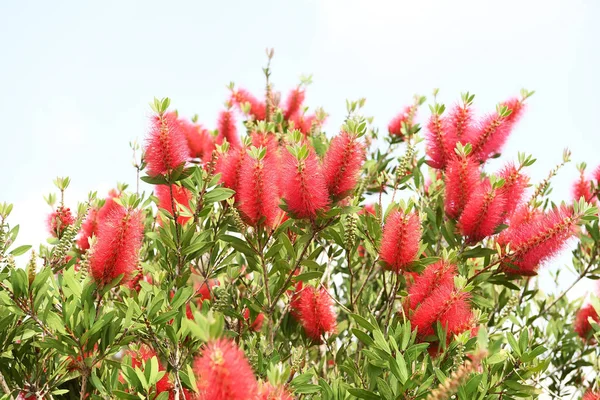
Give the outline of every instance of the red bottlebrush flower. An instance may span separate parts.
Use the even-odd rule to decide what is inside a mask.
[[[232,101],[241,111],[242,104],[246,102],[250,104],[250,113],[254,118],[256,120],[265,120],[266,116],[266,104],[260,101],[246,90],[244,89],[240,89],[232,94]]]
[[[47,223],[50,234],[55,237],[61,238],[66,228],[74,223],[75,219],[69,208],[61,206],[59,206],[56,210],[51,213],[48,217]]]
[[[445,178],[445,210],[449,217],[456,219],[460,216],[471,195],[479,185],[480,181],[480,172],[477,164],[469,157],[455,157],[448,161]]]
[[[600,400],[600,392],[589,390],[588,389],[582,398],[582,400]]]
[[[229,143],[231,148],[236,149],[242,147],[240,139],[235,124],[235,118],[233,114],[230,110],[225,110],[220,113],[218,121],[218,135],[216,139],[216,144],[222,144],[225,139]]]
[[[359,177],[360,171],[365,155],[365,149],[363,144],[359,142],[357,137],[346,132],[342,132],[332,139],[329,149],[326,154],[323,169],[330,196],[336,201],[341,200],[351,194],[355,187]]]
[[[594,172],[593,175],[593,179],[597,180],[596,181],[596,185],[597,187],[600,186],[600,166],[598,166]]]
[[[427,154],[429,158],[428,164],[434,168],[439,169],[444,169],[449,159],[454,157],[454,151],[455,143],[450,144],[447,137],[446,128],[447,123],[441,117],[438,113],[433,113],[427,125],[428,130],[426,135],[427,141]]]
[[[591,304],[588,304],[580,309],[577,313],[574,323],[574,331],[582,338],[586,340],[590,338],[590,335],[593,331],[593,329],[588,319],[588,318],[592,318],[595,322],[599,322],[600,318]]]
[[[173,205],[175,205],[175,210],[180,214],[179,205],[189,209],[189,204],[192,198],[192,193],[186,188],[182,186],[172,185],[170,190],[169,185],[157,185],[155,188],[155,194],[159,201],[158,207],[167,211],[170,215],[174,215]],[[192,218],[191,217],[179,215],[177,222],[181,225],[183,225]],[[172,191],[173,200],[171,197],[171,189]]]
[[[297,87],[291,91],[287,98],[284,113],[284,119],[289,120],[291,116],[297,113],[301,108],[304,101],[305,95],[305,91],[301,87]]]
[[[250,310],[246,308],[244,312],[244,318],[247,322],[250,330],[257,332],[261,330],[265,318],[263,313],[259,313],[251,322],[250,319]]]
[[[202,301],[207,300],[212,300],[212,288],[213,288],[220,285],[220,282],[216,279],[208,279],[210,280],[204,282],[200,285],[196,285],[196,289],[198,292],[200,306]]]
[[[471,142],[471,139],[474,133],[472,110],[469,105],[460,105],[456,104],[450,111],[446,119],[445,118],[446,139],[447,147],[450,154],[454,154],[454,150],[458,142],[465,144]]]
[[[452,285],[442,285],[435,290],[421,303],[418,306],[411,315],[410,319],[413,329],[418,329],[418,336],[422,341],[435,334],[435,327],[438,320],[447,332],[447,341],[452,335],[459,334],[470,329],[473,325],[473,315],[468,300],[469,296],[468,293],[456,291]]]
[[[298,130],[305,136],[310,134],[312,130],[314,124],[319,125],[315,115],[306,115],[299,112],[292,114],[288,120],[291,124],[293,122],[294,129]]]
[[[517,99],[512,99],[501,104],[512,110],[511,114],[507,117],[503,117],[497,112],[487,116],[480,123],[471,139],[473,148],[473,156],[482,162],[486,160],[491,156],[499,152],[510,134],[514,125],[518,120],[522,114],[524,108],[522,102]]]
[[[222,154],[217,160],[216,168],[216,172],[221,174],[221,181],[225,187],[229,188],[237,192],[239,187],[242,166],[248,156],[244,147],[239,149],[231,149],[226,153]]]
[[[326,209],[329,201],[328,191],[324,176],[322,174],[318,158],[311,149],[306,159],[300,160],[287,151],[284,156],[283,169],[281,177],[281,181],[283,188],[283,197],[286,202],[288,210],[293,217],[301,219],[305,218],[313,220],[319,211]]]
[[[225,339],[211,341],[204,345],[201,356],[197,357],[194,363],[194,371],[196,375],[201,399],[206,400],[243,400],[252,399],[258,394],[258,386],[251,367],[242,350],[238,348],[233,341]]]
[[[586,202],[596,201],[592,192],[592,182],[586,179],[583,169],[580,173],[579,179],[574,183],[572,191],[573,195],[573,200],[578,201],[582,196]]]
[[[285,387],[280,386],[276,387],[272,386],[271,384],[267,382],[262,385],[259,391],[258,395],[257,400],[292,400],[293,398],[291,394],[287,391]]]
[[[529,182],[529,177],[521,173],[518,168],[515,167],[514,164],[510,163],[503,168],[500,173],[500,177],[505,180],[504,185],[498,191],[503,194],[506,201],[504,213],[509,218],[515,211],[522,199]]]
[[[99,228],[97,240],[89,259],[90,270],[93,278],[99,286],[107,284],[120,275],[125,275],[120,283],[126,283],[131,277],[132,272],[136,269],[138,261],[138,253],[142,244],[143,230],[142,213],[138,210],[127,209],[122,206],[109,214]]]
[[[421,226],[419,218],[416,212],[406,213],[404,211],[393,210],[388,217],[384,227],[380,251],[380,257],[386,264],[386,269],[399,273],[401,270],[405,270],[411,262],[415,261],[417,258],[421,236]]]
[[[572,208],[562,206],[539,216],[530,217],[528,221],[517,224],[510,223],[508,228],[498,237],[498,242],[502,247],[510,245],[510,253],[503,256],[503,268],[507,273],[521,275],[536,275],[539,264],[551,258],[563,248],[566,243],[577,231],[577,220],[574,216]]]
[[[361,214],[365,214],[363,215],[369,214],[375,216],[376,216],[376,211],[374,205],[375,204],[367,204],[358,212],[359,216]]]
[[[462,235],[468,238],[469,243],[474,243],[494,234],[496,228],[502,223],[506,204],[506,200],[503,192],[495,190],[487,178],[475,191],[470,197],[460,217],[458,225]]]
[[[120,193],[113,189],[109,191],[108,197],[105,200],[104,204],[99,208],[97,216],[99,226],[106,218],[110,214],[115,210],[116,210],[122,207],[114,200],[120,197]]]
[[[189,150],[186,137],[177,119],[176,113],[170,112],[160,115],[156,115],[152,118],[152,122],[150,132],[146,142],[145,157],[147,164],[147,172],[151,176],[163,175],[185,163],[189,154]]]
[[[399,114],[392,119],[388,125],[388,131],[391,136],[397,136],[403,138],[405,133],[402,133],[402,128],[404,123],[410,130],[412,126],[414,115],[416,111],[416,106],[406,106]]]
[[[336,316],[333,310],[333,302],[325,288],[317,289],[311,286],[305,286],[299,293],[299,297],[293,305],[301,323],[307,336],[316,342],[320,342],[322,335],[326,333],[333,333],[336,328]]]
[[[264,223],[266,226],[273,227],[279,222],[282,214],[278,206],[279,201],[278,174],[277,166],[272,158],[268,157],[259,160],[246,155],[241,168],[240,181],[237,196],[239,203],[239,207],[243,214],[249,225],[256,226]]]
[[[440,287],[447,286],[454,288],[454,278],[456,275],[456,266],[442,260],[426,267],[421,275],[416,275],[414,279],[414,283],[410,285],[408,290],[409,294],[409,307],[412,311],[436,290]]]
[[[88,250],[90,246],[88,239],[97,234],[98,224],[98,209],[91,207],[89,209],[85,219],[82,223],[78,238],[77,239],[77,246],[83,251]]]
[[[194,158],[199,158],[205,161],[210,155],[215,147],[212,136],[209,131],[198,124],[191,123],[190,121],[184,119],[180,119],[179,122],[186,137],[189,150],[189,157]]]

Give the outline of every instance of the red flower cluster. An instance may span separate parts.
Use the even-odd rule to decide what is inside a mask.
[[[210,132],[199,124],[193,123],[185,119],[181,118],[178,120],[186,138],[189,150],[189,158],[198,158],[206,162],[210,160],[213,151],[215,147],[213,139]]]
[[[282,176],[283,190],[283,198],[286,202],[289,212],[296,218],[304,219],[302,218],[314,219],[319,211],[325,210],[329,202],[328,190],[325,179],[322,173],[320,163],[314,151],[310,150],[306,159],[301,160],[288,152],[284,157]]]
[[[504,248],[508,245],[511,253],[503,255],[503,268],[508,273],[522,275],[536,275],[540,264],[553,256],[563,248],[569,238],[577,232],[577,220],[573,213],[573,208],[562,206],[545,213],[530,211],[525,207],[517,211],[514,218],[509,221],[509,228],[502,232],[498,239],[498,244]]]
[[[573,196],[573,201],[578,201],[582,196],[586,202],[595,204],[597,202],[598,188],[600,184],[600,165],[595,172],[593,180],[597,180],[596,181],[594,186],[594,181],[586,179],[585,174],[585,168],[582,167],[580,170],[580,175],[578,180],[574,182],[572,190]],[[592,191],[596,187],[596,192]]]
[[[143,230],[142,213],[138,210],[127,209],[120,206],[108,215],[103,223],[99,226],[96,244],[92,250],[89,260],[91,274],[97,285],[106,285],[120,275],[125,275],[120,283],[125,283],[130,279],[138,264],[138,254],[142,244]]]
[[[342,132],[331,141],[330,147],[325,157],[324,166],[324,174],[330,197],[331,196],[336,202],[350,195],[357,183],[360,171],[365,155],[365,149],[363,144],[359,142],[357,137],[347,132]]]
[[[596,391],[588,390],[584,395],[582,398],[582,400],[600,400],[600,392]]]
[[[471,195],[479,185],[480,181],[480,172],[477,164],[471,157],[453,157],[448,163],[445,176],[445,210],[449,217],[454,218],[458,218],[462,213]]]
[[[380,251],[380,257],[386,264],[386,269],[399,273],[401,270],[406,270],[410,263],[417,259],[422,228],[417,212],[407,213],[401,210],[395,210],[390,213],[387,219],[383,232]]]
[[[241,110],[244,103],[250,103],[250,115],[256,120],[260,121],[265,120],[266,116],[266,106],[265,102],[259,100],[249,92],[244,89],[239,89],[232,93],[231,101]]]
[[[66,228],[71,225],[75,222],[75,218],[68,207],[60,206],[48,216],[47,224],[50,234],[54,237],[61,238]]]
[[[242,350],[238,348],[232,340],[220,339],[205,343],[200,356],[194,362],[194,371],[196,375],[201,399],[206,400],[242,400],[253,399],[258,393],[258,386],[252,370]]]
[[[574,331],[582,338],[586,340],[590,338],[593,329],[589,321],[589,317],[596,322],[600,322],[600,318],[592,305],[588,304],[580,309],[577,313],[574,323]]]
[[[261,225],[265,225],[272,228],[278,225],[281,219],[281,211],[279,207],[279,190],[278,183],[279,181],[277,165],[273,157],[265,157],[260,160],[246,155],[240,171],[240,178],[237,196],[236,200],[239,202],[239,207],[243,217],[249,225],[256,226]]]
[[[322,335],[326,333],[331,333],[335,332],[336,326],[336,316],[333,310],[333,303],[331,298],[325,288],[317,289],[312,286],[308,286],[302,287],[300,284],[300,290],[293,296],[291,305],[292,313],[299,321],[308,337],[317,342],[320,342]]]
[[[142,368],[148,360],[153,357],[157,357],[159,364],[159,371],[165,371],[164,375],[156,384],[155,388],[157,394],[165,392],[169,392],[169,400],[174,400],[174,385],[169,379],[169,375],[166,370],[155,350],[146,345],[142,344],[137,352],[130,350],[127,352],[131,358],[131,366],[134,368]],[[185,399],[194,400],[198,400],[201,398],[192,391],[183,388],[183,395]]]
[[[292,400],[293,398],[291,394],[287,391],[285,387],[280,387],[282,386],[276,387],[272,386],[271,384],[267,382],[260,387],[258,396],[257,396],[256,400]]]
[[[235,118],[233,114],[230,110],[225,110],[220,113],[218,123],[218,135],[216,141],[217,144],[222,144],[225,139],[228,142],[232,148],[240,148],[242,147],[235,123],[236,123]]]
[[[174,112],[167,112],[169,113],[155,115],[152,119],[151,129],[146,143],[145,158],[147,162],[147,171],[150,176],[164,175],[183,164],[187,161],[190,151],[187,142],[186,136]]]
[[[90,208],[86,217],[82,224],[77,241],[77,246],[83,251],[89,249],[89,239],[93,236],[97,236],[99,227],[110,213],[114,210],[120,207],[118,203],[113,200],[120,195],[114,190],[109,191],[109,197],[105,199],[104,203],[100,208],[94,207]]]
[[[524,110],[523,100],[514,98],[500,104],[512,112],[508,115],[499,113],[500,109],[478,121],[473,120],[470,102],[466,102],[462,105],[455,105],[447,117],[442,117],[440,112],[434,112],[427,125],[427,153],[430,159],[429,164],[433,167],[439,169],[445,169],[449,161],[455,156],[454,150],[458,141],[465,145],[469,142],[472,146],[471,158],[479,162],[483,162],[500,151]]]
[[[449,341],[453,335],[459,334],[472,328],[474,324],[474,317],[468,301],[469,297],[468,293],[457,290],[454,284],[454,278],[456,274],[456,266],[440,261],[427,267],[422,274],[416,277],[414,283],[409,287],[408,312],[413,329],[418,329],[418,337],[422,340],[431,340],[430,337],[435,334],[435,328],[438,321],[445,330]]]
[[[250,311],[247,307],[244,311],[244,318],[248,324],[250,330],[257,332],[261,330],[264,320],[265,317],[263,313],[259,313],[253,320],[250,319],[251,315],[250,316]]]
[[[179,205],[189,209],[189,203],[192,198],[192,194],[186,187],[175,185],[171,185],[171,189],[168,185],[157,185],[155,188],[155,194],[159,201],[158,207],[167,211],[170,215],[174,215],[173,205],[175,205],[175,209],[180,215],[179,209]],[[180,225],[184,225],[192,217],[179,215],[177,221]]]
[[[496,228],[503,221],[506,208],[506,201],[505,192],[495,190],[487,179],[482,184],[481,183],[470,197],[463,211],[459,220],[458,226],[463,236],[467,237],[470,243],[475,243],[489,236],[493,235]]]
[[[405,133],[401,132],[404,124],[409,131],[413,125],[413,120],[415,116],[417,109],[417,105],[415,104],[410,106],[406,106],[399,114],[392,119],[388,125],[388,131],[391,136],[396,136],[404,139]]]

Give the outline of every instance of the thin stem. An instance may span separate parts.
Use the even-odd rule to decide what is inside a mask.
[[[84,400],[86,395],[86,391],[87,385],[88,376],[86,371],[82,371],[82,381],[80,393],[80,400]]]
[[[9,388],[5,379],[1,372],[0,373],[0,385],[5,394],[9,396],[7,397],[11,400],[13,400],[13,397],[12,397],[10,388]]]

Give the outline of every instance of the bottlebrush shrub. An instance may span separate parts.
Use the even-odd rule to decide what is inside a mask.
[[[496,169],[487,160],[498,155],[525,115],[530,91],[502,103],[489,114],[475,112],[473,94],[465,94],[447,109],[434,96],[430,116],[421,109],[427,100],[420,95],[397,116],[377,129],[373,119],[361,116],[364,99],[347,102],[347,115],[342,127],[323,132],[324,110],[312,110],[304,104],[309,79],[305,79],[281,97],[269,81],[264,96],[231,86],[227,109],[220,113],[211,132],[208,123],[177,114],[167,99],[154,101],[142,158],[133,159],[138,180],[131,188],[122,184],[109,194],[92,192],[78,207],[71,206],[68,178],[56,179],[57,193],[48,196],[48,241],[29,253],[10,217],[13,205],[0,204],[0,391],[5,399],[321,399],[450,399],[598,398],[599,320],[600,303],[594,292],[579,301],[569,292],[581,279],[599,279],[599,230],[597,214],[598,172],[585,175],[583,166],[561,204],[549,200],[551,180],[570,159],[569,151],[545,180],[530,183],[532,156],[505,154],[505,164]],[[536,274],[571,248],[574,278],[559,267],[553,276],[557,289],[541,287]],[[418,121],[427,121],[423,132]]]

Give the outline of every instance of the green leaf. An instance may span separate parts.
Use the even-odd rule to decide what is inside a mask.
[[[209,192],[204,195],[204,203],[211,203],[220,201],[225,200],[231,197],[235,194],[235,191],[227,188],[219,187]]]
[[[9,254],[15,256],[19,256],[27,252],[32,246],[30,245],[22,245],[12,250]]]
[[[363,389],[355,388],[350,388],[349,387],[348,392],[354,396],[361,399],[374,400],[380,400],[379,396],[373,393]]]

